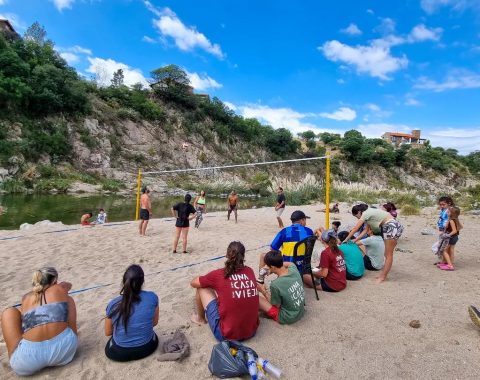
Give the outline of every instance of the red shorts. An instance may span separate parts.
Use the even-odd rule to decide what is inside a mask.
[[[84,221],[80,223],[82,224],[80,225],[85,226],[89,226],[92,224],[88,221]]]
[[[278,322],[279,316],[280,308],[274,305],[272,305],[272,307],[266,312],[267,316],[277,322]]]

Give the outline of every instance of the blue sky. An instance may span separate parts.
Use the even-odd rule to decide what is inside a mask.
[[[175,1],[145,0],[0,0],[0,18],[9,18],[21,33],[36,20],[43,25],[63,57],[83,75],[107,84],[116,68],[124,68],[126,83],[147,82],[151,70],[173,62],[186,70],[196,91],[217,96],[239,114],[256,118],[275,127],[287,127],[294,133],[310,129],[340,133],[355,128],[370,137],[378,137],[386,131],[408,132],[416,128],[435,145],[457,148],[463,154],[480,148],[480,0],[434,0],[374,1],[338,0],[334,1],[234,0]]]

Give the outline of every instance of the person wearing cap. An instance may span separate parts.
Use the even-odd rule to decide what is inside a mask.
[[[294,263],[300,273],[303,273],[303,263],[304,249],[299,249],[297,253],[297,262],[293,261],[294,247],[298,242],[310,236],[315,235],[311,228],[306,227],[306,220],[311,218],[302,211],[297,210],[292,213],[290,218],[292,223],[291,225],[284,228],[277,233],[270,246],[272,250],[281,251],[284,262]],[[264,277],[269,272],[265,268],[264,254],[262,254],[260,258],[259,269],[259,275],[257,281],[260,285],[264,283]],[[310,275],[303,275],[304,284],[310,287],[314,287]]]
[[[336,234],[331,230],[322,231],[321,237],[322,241],[328,246],[321,253],[320,263],[317,271],[314,271],[314,275],[318,279],[314,282],[320,286],[321,290],[328,292],[338,292],[346,288],[347,284],[347,276],[346,278],[347,271],[344,256],[342,252],[338,247]]]

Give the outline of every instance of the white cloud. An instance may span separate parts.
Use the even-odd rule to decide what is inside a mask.
[[[231,110],[236,112],[237,108],[233,103],[227,101],[223,101],[223,104]]]
[[[304,132],[305,131],[314,129],[318,129],[318,127],[312,124],[303,122],[302,120],[312,115],[298,112],[289,108],[273,108],[261,105],[253,105],[249,106],[239,107],[242,116],[246,118],[255,118],[275,128],[284,128],[288,129],[294,133]]]
[[[190,84],[194,89],[199,90],[203,90],[221,88],[223,85],[217,82],[217,81],[205,74],[204,75],[200,75],[197,73],[193,73],[186,71],[186,73],[190,81]]]
[[[343,79],[341,78],[337,80],[337,83],[342,85],[346,83],[347,82]]]
[[[0,6],[3,5],[5,5],[7,2],[7,0],[0,0]]]
[[[320,113],[319,116],[321,117],[330,119],[338,121],[350,121],[354,120],[357,116],[356,111],[348,107],[340,107],[340,108],[332,113]]]
[[[479,149],[480,143],[480,125],[476,127],[466,128],[454,128],[450,127],[428,131],[422,137],[426,138],[431,141],[432,146],[440,146],[444,148],[453,148],[458,150],[460,154],[467,154]]]
[[[357,25],[353,23],[349,23],[351,24],[346,28],[341,30],[341,32],[346,34],[354,36],[357,35],[361,35],[363,32],[359,29]]]
[[[423,24],[419,24],[413,28],[408,37],[408,41],[413,43],[414,42],[420,42],[430,40],[434,41],[438,41],[441,37],[443,30],[442,28],[428,28]]]
[[[386,17],[388,18],[380,18],[381,22],[374,30],[379,33],[383,35],[387,35],[391,34],[395,32],[396,24],[396,23],[393,19]]]
[[[371,9],[367,9],[366,12],[371,15],[374,15],[374,11]]]
[[[416,99],[412,97],[407,97],[404,104],[407,106],[420,106],[421,104],[421,102]]]
[[[438,82],[427,77],[420,77],[414,87],[420,89],[431,90],[435,92],[441,92],[449,90],[462,89],[473,89],[480,88],[480,75],[475,73],[470,72],[465,70],[454,70],[448,74],[446,78],[442,81]]]
[[[88,57],[88,61],[90,62],[90,66],[87,68],[86,72],[94,74],[96,76],[96,80],[99,85],[106,86],[110,85],[113,73],[119,69],[123,69],[124,79],[124,84],[130,86],[140,82],[144,85],[149,85],[141,70],[129,67],[128,65],[109,59],[96,58]]]
[[[430,14],[435,13],[439,8],[443,7],[448,6],[457,11],[463,11],[468,8],[480,9],[480,2],[477,0],[421,0],[421,6],[424,10],[426,12]]]
[[[199,48],[221,59],[225,58],[224,55],[219,44],[213,43],[202,33],[192,26],[186,26],[171,9],[167,8],[160,10],[156,8],[148,1],[144,1],[144,3],[148,9],[159,18],[152,21],[163,38],[172,38],[179,49],[185,51],[191,51],[197,48]]]
[[[367,109],[368,109],[373,112],[380,112],[381,110],[381,108],[377,105],[373,103],[369,103],[366,105]]]
[[[79,62],[80,61],[80,57],[77,55],[73,53],[69,52],[62,52],[64,53],[60,53],[60,55],[69,65],[73,65]]]
[[[389,75],[401,69],[405,68],[408,64],[408,60],[404,54],[402,57],[395,57],[391,55],[390,49],[391,43],[383,39],[371,41],[370,45],[358,45],[354,47],[344,44],[336,40],[328,41],[317,49],[323,52],[326,58],[334,62],[340,62],[354,67],[358,73],[365,74],[384,80],[391,80]]]
[[[73,3],[76,1],[74,0],[52,0],[56,8],[60,11],[61,11],[64,9],[71,8]]]
[[[142,41],[152,44],[159,42],[154,39],[150,37],[145,35],[144,37],[143,35]]]
[[[92,55],[92,51],[90,49],[81,47],[82,46],[76,45],[75,46],[65,49],[70,52],[79,54]]]

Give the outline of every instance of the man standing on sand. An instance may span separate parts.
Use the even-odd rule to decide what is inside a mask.
[[[231,219],[230,218],[230,215],[233,210],[235,217],[235,221],[237,224],[237,211],[239,202],[238,200],[238,196],[235,191],[236,190],[232,190],[232,191],[228,197],[227,202],[228,211],[227,220]]]
[[[139,226],[139,230],[140,236],[146,236],[146,231],[149,220],[152,214],[151,207],[151,202],[149,194],[150,190],[145,186],[142,190],[142,194],[140,200],[140,218],[141,220]]]
[[[279,186],[277,190],[277,202],[275,206],[276,215],[279,227],[279,228],[283,228],[284,226],[281,217],[282,214],[285,209],[286,200],[285,196],[283,192],[283,188]]]

